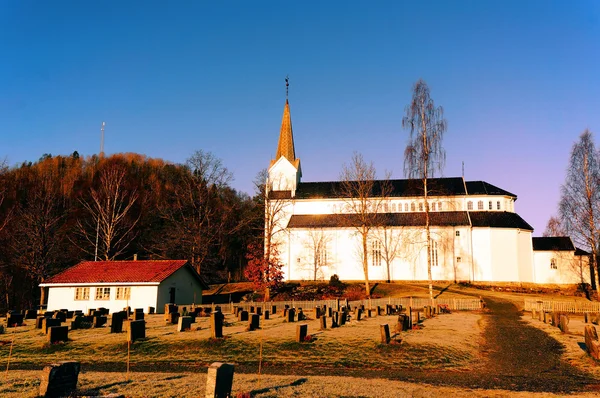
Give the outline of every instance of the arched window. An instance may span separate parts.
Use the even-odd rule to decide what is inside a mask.
[[[421,201],[419,204],[419,211],[422,212],[423,210],[423,204]]]
[[[478,202],[478,210],[482,210],[484,209],[483,205],[484,207],[483,201],[481,200],[479,201]]]
[[[396,204],[394,203],[392,203],[391,207],[391,211],[394,212],[396,212]]]
[[[471,201],[470,200],[467,204],[467,209],[469,210],[473,210],[473,202]]]
[[[432,211],[436,211],[436,204],[434,201],[431,206],[431,209]]]
[[[430,243],[431,261],[431,265],[433,266],[437,266],[439,265],[438,260],[438,251],[437,242],[433,240],[431,240]]]
[[[415,203],[413,201],[411,204],[411,210],[412,212],[416,211]]]
[[[442,211],[443,208],[442,203],[444,202],[438,202],[438,210],[441,211]]]

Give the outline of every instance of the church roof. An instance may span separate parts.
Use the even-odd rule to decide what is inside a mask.
[[[574,251],[575,249],[570,237],[532,237],[533,249],[535,251]]]
[[[516,195],[484,181],[467,181],[463,183],[462,177],[453,177],[449,178],[436,178],[428,179],[429,196],[441,196],[470,195],[496,195],[512,197],[516,199]],[[296,189],[296,198],[303,199],[328,198],[337,198],[342,196],[343,188],[343,183],[339,181],[332,181],[330,182],[300,182]],[[422,179],[397,179],[395,180],[390,180],[391,190],[390,197],[417,197],[423,195]],[[383,181],[379,180],[374,182],[373,196],[380,195]],[[465,184],[467,189],[465,192]]]
[[[506,212],[473,212],[459,211],[452,211],[448,212],[430,212],[430,225],[435,226],[469,226],[469,216],[474,227],[511,228],[516,228],[533,231],[533,228],[516,213]],[[359,225],[359,221],[355,214],[308,214],[306,215],[292,215],[287,227],[290,228],[323,228],[354,227]],[[387,226],[425,226],[425,212],[408,212],[406,213],[386,213],[382,214],[382,223]]]
[[[299,168],[299,159],[296,158],[295,153],[295,149],[293,137],[293,132],[289,102],[286,98],[282,120],[279,139],[275,159],[271,162],[271,166],[282,157],[285,157],[294,167]]]

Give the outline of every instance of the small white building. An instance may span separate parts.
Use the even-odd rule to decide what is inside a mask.
[[[590,283],[590,273],[589,260],[590,254],[585,251],[575,247],[570,237],[533,237],[533,242],[534,268],[535,282],[540,283],[554,284],[569,283],[573,284],[582,283]]]
[[[63,309],[87,311],[89,309],[106,308],[113,312],[122,310],[128,306],[132,308],[144,308],[145,312],[150,307],[154,307],[158,313],[164,312],[164,305],[168,303],[185,304],[202,304],[202,290],[208,287],[187,260],[147,260],[145,261],[84,261],[50,278],[39,285],[42,289],[42,296],[47,298],[47,311]]]

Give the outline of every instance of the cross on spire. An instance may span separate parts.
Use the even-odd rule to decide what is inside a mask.
[[[286,75],[285,81],[286,83],[286,101],[288,101],[289,91],[289,75]]]

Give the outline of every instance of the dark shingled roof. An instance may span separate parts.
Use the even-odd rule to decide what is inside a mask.
[[[464,185],[462,177],[453,177],[451,178],[433,178],[428,180],[428,190],[430,196],[465,195],[465,185],[466,183],[468,195],[494,195],[509,196],[516,199],[516,195],[483,181],[467,181]],[[301,199],[330,198],[337,198],[343,196],[342,182],[338,181],[332,181],[330,182],[302,182],[298,184],[296,191],[296,198]],[[397,179],[399,180],[389,180],[392,190],[390,197],[409,197],[422,196],[423,192],[422,181],[418,179]],[[379,180],[374,182],[373,196],[377,196],[380,194],[383,181]]]
[[[574,251],[575,249],[574,245],[569,237],[532,237],[533,246],[533,250],[540,251]]]
[[[322,228],[353,227],[359,225],[359,221],[355,214],[311,214],[307,215],[292,215],[287,228]],[[527,223],[516,213],[500,212],[470,212],[471,217],[474,227],[513,228],[518,228],[528,230],[534,229]],[[382,214],[384,224],[388,226],[423,226],[425,223],[425,213],[421,212],[412,212],[410,213],[388,213]],[[466,211],[454,211],[452,212],[434,212],[430,213],[430,224],[433,226],[468,226],[470,222]],[[473,221],[473,216],[475,216],[476,221]]]
[[[583,249],[577,248],[575,250],[575,255],[580,256],[590,256],[591,254]]]

